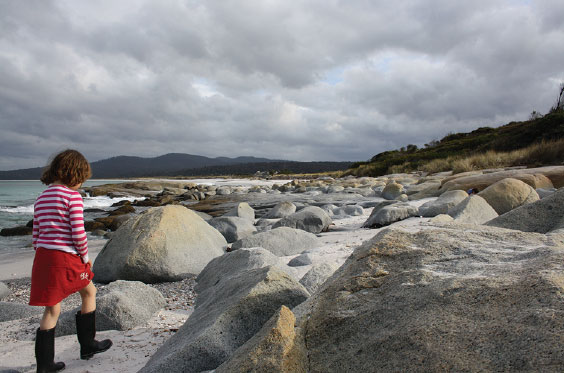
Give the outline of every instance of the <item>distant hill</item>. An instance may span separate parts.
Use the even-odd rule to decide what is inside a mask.
[[[94,162],[91,163],[94,178],[109,178],[132,177],[156,176],[173,174],[180,170],[232,164],[265,162],[266,163],[276,161],[264,158],[248,157],[227,158],[227,157],[210,158],[196,155],[177,153],[171,153],[152,158],[148,158],[129,156],[119,156]],[[43,169],[41,166],[36,168],[6,171],[0,171],[0,180],[6,180],[10,179],[17,180],[34,180],[39,179]]]
[[[548,114],[543,117],[520,122],[513,122],[496,128],[482,127],[468,133],[452,133],[439,140],[432,141],[423,148],[419,148],[415,145],[410,144],[400,149],[388,151],[377,154],[367,161],[354,163],[347,173],[358,176],[378,176],[393,173],[393,167],[397,166],[406,171],[418,170],[425,164],[432,160],[450,157],[464,157],[485,152],[490,150],[504,152],[520,149],[544,141],[552,141],[564,138],[564,113],[560,111]]]
[[[202,156],[178,153],[172,153],[152,158],[148,158],[129,156],[119,156],[94,162],[91,163],[94,179],[162,176],[197,176],[239,174],[251,174],[257,171],[267,171],[272,170],[281,171],[286,169],[295,172],[317,172],[347,169],[351,163],[347,162],[296,162],[253,157],[249,156],[232,158],[224,157],[210,158]],[[40,178],[43,167],[6,171],[0,171],[0,180],[36,180]]]
[[[186,170],[205,167],[245,163],[270,162],[275,161],[266,158],[244,157],[230,158],[226,157],[210,158],[202,156],[178,153],[171,153],[153,158],[147,158],[124,156],[115,157],[95,162],[92,163],[93,177],[98,178],[140,177],[147,176],[157,176],[177,174],[179,170]]]

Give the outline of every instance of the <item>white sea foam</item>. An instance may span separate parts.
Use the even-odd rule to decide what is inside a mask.
[[[27,206],[9,207],[0,207],[0,212],[4,212],[18,214],[33,214],[34,209],[32,204]]]
[[[290,179],[286,180],[270,180],[248,179],[232,179],[217,178],[213,179],[152,179],[158,181],[183,182],[189,182],[201,185],[229,186],[236,187],[268,186],[272,186],[274,184],[284,184],[291,181]]]
[[[112,198],[105,196],[100,196],[96,197],[86,197],[83,199],[84,203],[84,208],[105,208],[109,207],[118,202],[126,200],[128,201],[141,200],[146,199],[143,197],[120,197]]]
[[[84,208],[98,208],[102,209],[107,208],[118,202],[126,200],[131,201],[144,199],[144,197],[122,197],[112,198],[104,196],[100,196],[96,197],[86,197],[83,199],[84,203]],[[0,212],[12,213],[15,214],[32,215],[34,211],[34,207],[32,203],[31,205],[27,205],[14,207],[0,207]]]

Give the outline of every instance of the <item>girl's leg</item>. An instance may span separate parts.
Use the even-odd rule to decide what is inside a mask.
[[[56,326],[61,309],[60,307],[60,303],[58,303],[53,306],[46,306],[44,312],[43,316],[40,322],[40,330],[47,330],[52,329]]]
[[[82,299],[81,314],[86,314],[95,311],[96,307],[96,288],[91,281],[87,286],[80,290],[79,291],[80,295]]]
[[[112,341],[108,339],[101,341],[95,340],[96,330],[95,321],[96,299],[96,289],[91,281],[88,285],[79,291],[82,298],[82,304],[81,311],[76,313],[77,336],[80,346],[80,358],[85,360],[89,359],[95,354],[103,352],[109,349],[112,345]]]
[[[43,316],[40,322],[40,328],[36,330],[35,351],[38,372],[56,372],[65,368],[65,364],[62,362],[54,362],[55,329],[60,313],[60,303],[53,306],[46,306]]]

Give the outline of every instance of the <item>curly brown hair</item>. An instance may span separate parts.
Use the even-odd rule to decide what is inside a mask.
[[[44,170],[40,179],[44,184],[49,185],[56,181],[60,181],[67,186],[74,186],[82,183],[92,176],[92,174],[90,165],[84,156],[79,151],[68,149],[57,154],[50,163]]]

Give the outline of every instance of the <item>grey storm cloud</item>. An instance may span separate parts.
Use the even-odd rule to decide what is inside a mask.
[[[558,85],[564,80],[564,2],[557,0],[482,0],[471,2],[455,2],[446,0],[397,2],[381,1],[196,1],[1,1],[0,5],[0,170],[43,165],[50,154],[67,147],[79,148],[91,161],[118,155],[156,156],[173,151],[210,156],[236,156],[245,155],[294,160],[365,160],[382,151],[412,143],[420,145],[454,131],[464,131],[526,119],[532,110],[546,112],[556,97]]]

